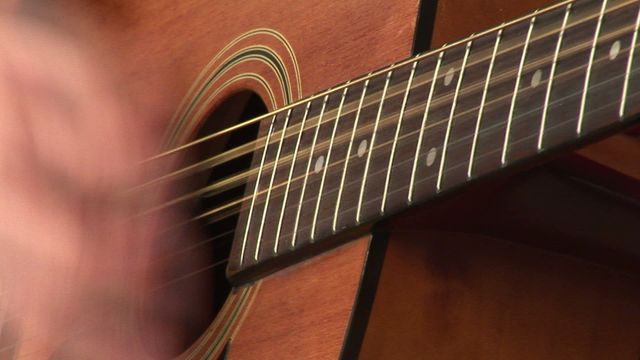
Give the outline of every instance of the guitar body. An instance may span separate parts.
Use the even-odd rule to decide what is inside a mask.
[[[495,178],[358,231],[347,241],[319,255],[247,283],[236,284],[227,301],[209,327],[182,356],[188,358],[269,359],[455,359],[638,359],[640,352],[640,244],[637,239],[638,198],[640,144],[632,135],[618,135],[614,139],[540,165],[533,164],[517,173]],[[219,129],[233,124],[250,93],[259,96],[269,111],[412,55],[413,49],[425,50],[485,29],[549,4],[543,0],[439,0],[436,8],[430,1],[404,0],[290,2],[281,0],[229,1],[190,0],[177,2],[145,1],[117,6],[104,3],[99,10],[107,36],[97,30],[95,37],[124,54],[127,62],[123,65],[134,89],[142,93],[156,75],[170,80],[169,107],[177,109],[168,131],[167,147],[194,139],[212,113]]]

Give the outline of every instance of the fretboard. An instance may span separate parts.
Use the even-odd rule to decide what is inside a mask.
[[[229,264],[230,276],[322,241],[340,232],[400,211],[414,204],[426,201],[471,181],[584,139],[633,120],[640,106],[640,75],[637,38],[640,15],[640,2],[626,0],[585,0],[558,4],[497,28],[391,66],[301,101],[269,115],[259,138]]]

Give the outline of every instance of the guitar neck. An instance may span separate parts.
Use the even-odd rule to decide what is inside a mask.
[[[640,77],[637,38],[640,15],[640,3],[628,0],[566,1],[497,28],[391,66],[294,104],[269,115],[258,142],[228,269],[231,276],[320,242],[336,233],[399,211],[492,173],[630,122],[639,111]]]

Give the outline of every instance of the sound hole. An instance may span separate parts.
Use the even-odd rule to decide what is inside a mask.
[[[186,350],[197,341],[215,319],[225,302],[231,289],[225,271],[238,218],[237,207],[211,216],[201,216],[243,197],[245,188],[244,180],[234,185],[220,190],[206,192],[187,205],[187,211],[192,219],[201,217],[192,223],[187,231],[179,231],[175,236],[189,238],[185,239],[175,238],[170,240],[170,250],[162,250],[173,255],[169,259],[162,270],[167,274],[163,278],[169,279],[159,291],[158,297],[152,300],[153,314],[161,317],[165,325],[168,320],[172,328],[178,328],[180,353]],[[201,138],[243,121],[254,118],[268,111],[256,93],[244,92],[231,97],[211,113],[201,127],[194,139]],[[181,193],[191,193],[247,171],[251,165],[252,151],[248,151],[247,154],[227,156],[224,162],[192,175],[180,186]],[[255,140],[259,127],[259,122],[239,129],[228,134],[203,143],[191,149],[185,165],[197,163],[221,154],[228,154],[242,145]]]

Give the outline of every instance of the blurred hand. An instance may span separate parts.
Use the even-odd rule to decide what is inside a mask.
[[[131,186],[145,179],[137,164],[157,149],[158,139],[149,133],[146,123],[126,100],[126,92],[116,88],[105,62],[70,38],[38,22],[6,17],[0,19],[0,337],[0,357],[82,359],[143,359],[151,355],[139,345],[139,332],[143,331],[165,347],[155,350],[153,357],[160,357],[166,352],[172,352],[171,331],[161,325],[147,326],[136,321],[135,307],[148,292],[153,280],[153,271],[149,266],[154,225],[159,220],[147,216],[142,222],[135,216],[137,207],[155,200],[126,197],[121,195]]]

